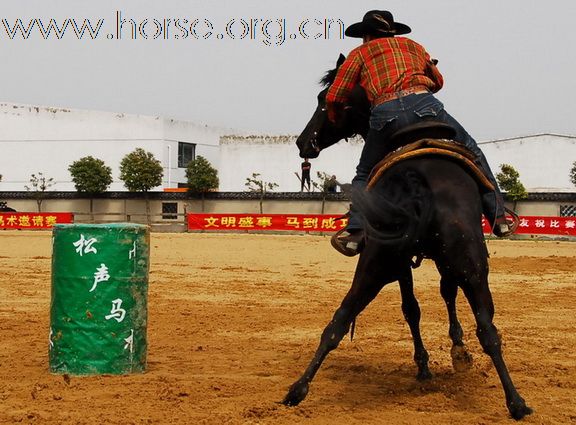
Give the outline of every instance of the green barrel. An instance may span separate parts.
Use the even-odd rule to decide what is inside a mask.
[[[143,373],[146,367],[147,343],[147,297],[149,266],[149,228],[143,225],[121,223],[117,224],[56,224],[53,229],[52,286],[50,317],[49,362],[51,372],[76,375]]]

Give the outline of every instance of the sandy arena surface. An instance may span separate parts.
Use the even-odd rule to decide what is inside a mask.
[[[346,337],[338,349],[330,354],[313,382],[307,399],[298,407],[288,408],[278,403],[308,363],[324,328],[349,287],[355,261],[332,251],[327,237],[287,235],[185,234],[153,234],[149,293],[148,370],[145,374],[122,376],[73,377],[69,380],[48,373],[48,345],[51,251],[51,232],[2,232],[0,241],[0,423],[77,424],[131,424],[166,423],[199,424],[496,424],[515,423],[508,415],[500,383],[488,357],[483,354],[475,335],[475,325],[464,297],[459,296],[459,312],[467,343],[474,357],[474,366],[466,372],[452,371],[446,311],[438,290],[438,275],[430,261],[415,271],[416,291],[422,310],[422,331],[434,378],[425,384],[416,381],[410,332],[402,317],[398,284],[389,285],[358,319],[354,342]],[[535,412],[522,422],[530,424],[576,424],[576,384],[575,243],[546,241],[490,241],[491,286],[496,308],[495,322],[503,336],[505,357],[516,387]]]

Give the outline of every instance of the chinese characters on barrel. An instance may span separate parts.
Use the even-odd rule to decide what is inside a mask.
[[[99,251],[96,245],[98,241],[95,237],[87,238],[81,233],[79,239],[72,243],[75,253],[80,257],[91,254],[97,255]],[[120,323],[125,319],[127,312],[122,306],[123,302],[122,298],[117,298],[111,301],[111,308],[108,314],[103,317],[107,321],[113,319]],[[111,278],[109,268],[102,262],[93,274],[93,279],[92,286],[87,292],[97,291],[99,283],[109,281]],[[128,350],[132,355],[133,351],[133,345],[134,331],[132,328],[130,335],[123,339],[124,345],[124,350]],[[134,241],[131,249],[128,253],[128,259],[135,258],[136,252],[136,241]],[[49,342],[49,348],[51,351],[54,346],[53,339],[53,331],[50,327]]]

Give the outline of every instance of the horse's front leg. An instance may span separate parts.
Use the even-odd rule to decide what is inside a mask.
[[[433,378],[428,364],[429,356],[424,346],[420,331],[420,320],[421,314],[418,302],[414,295],[413,286],[413,279],[411,270],[409,267],[405,274],[399,278],[399,282],[402,300],[402,310],[405,318],[410,328],[414,345],[414,360],[418,368],[418,372],[416,378],[419,380],[425,380]]]
[[[309,389],[309,385],[329,352],[335,349],[343,338],[348,332],[351,324],[354,319],[375,297],[385,284],[383,280],[374,278],[377,273],[366,273],[368,260],[366,250],[360,257],[351,288],[336,311],[332,319],[323,331],[319,345],[312,360],[302,375],[290,388],[282,403],[288,406],[298,405],[306,396]]]

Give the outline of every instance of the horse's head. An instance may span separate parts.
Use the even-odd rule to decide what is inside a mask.
[[[317,96],[317,107],[312,117],[296,142],[302,158],[315,158],[319,156],[320,151],[336,143],[341,140],[358,134],[365,138],[369,127],[368,122],[370,111],[370,104],[362,87],[358,85],[353,89],[348,102],[345,106],[340,122],[332,123],[328,118],[326,107],[326,94],[330,86],[334,81],[339,67],[346,58],[341,54],[337,62],[337,67],[327,72],[320,82],[324,88]]]

